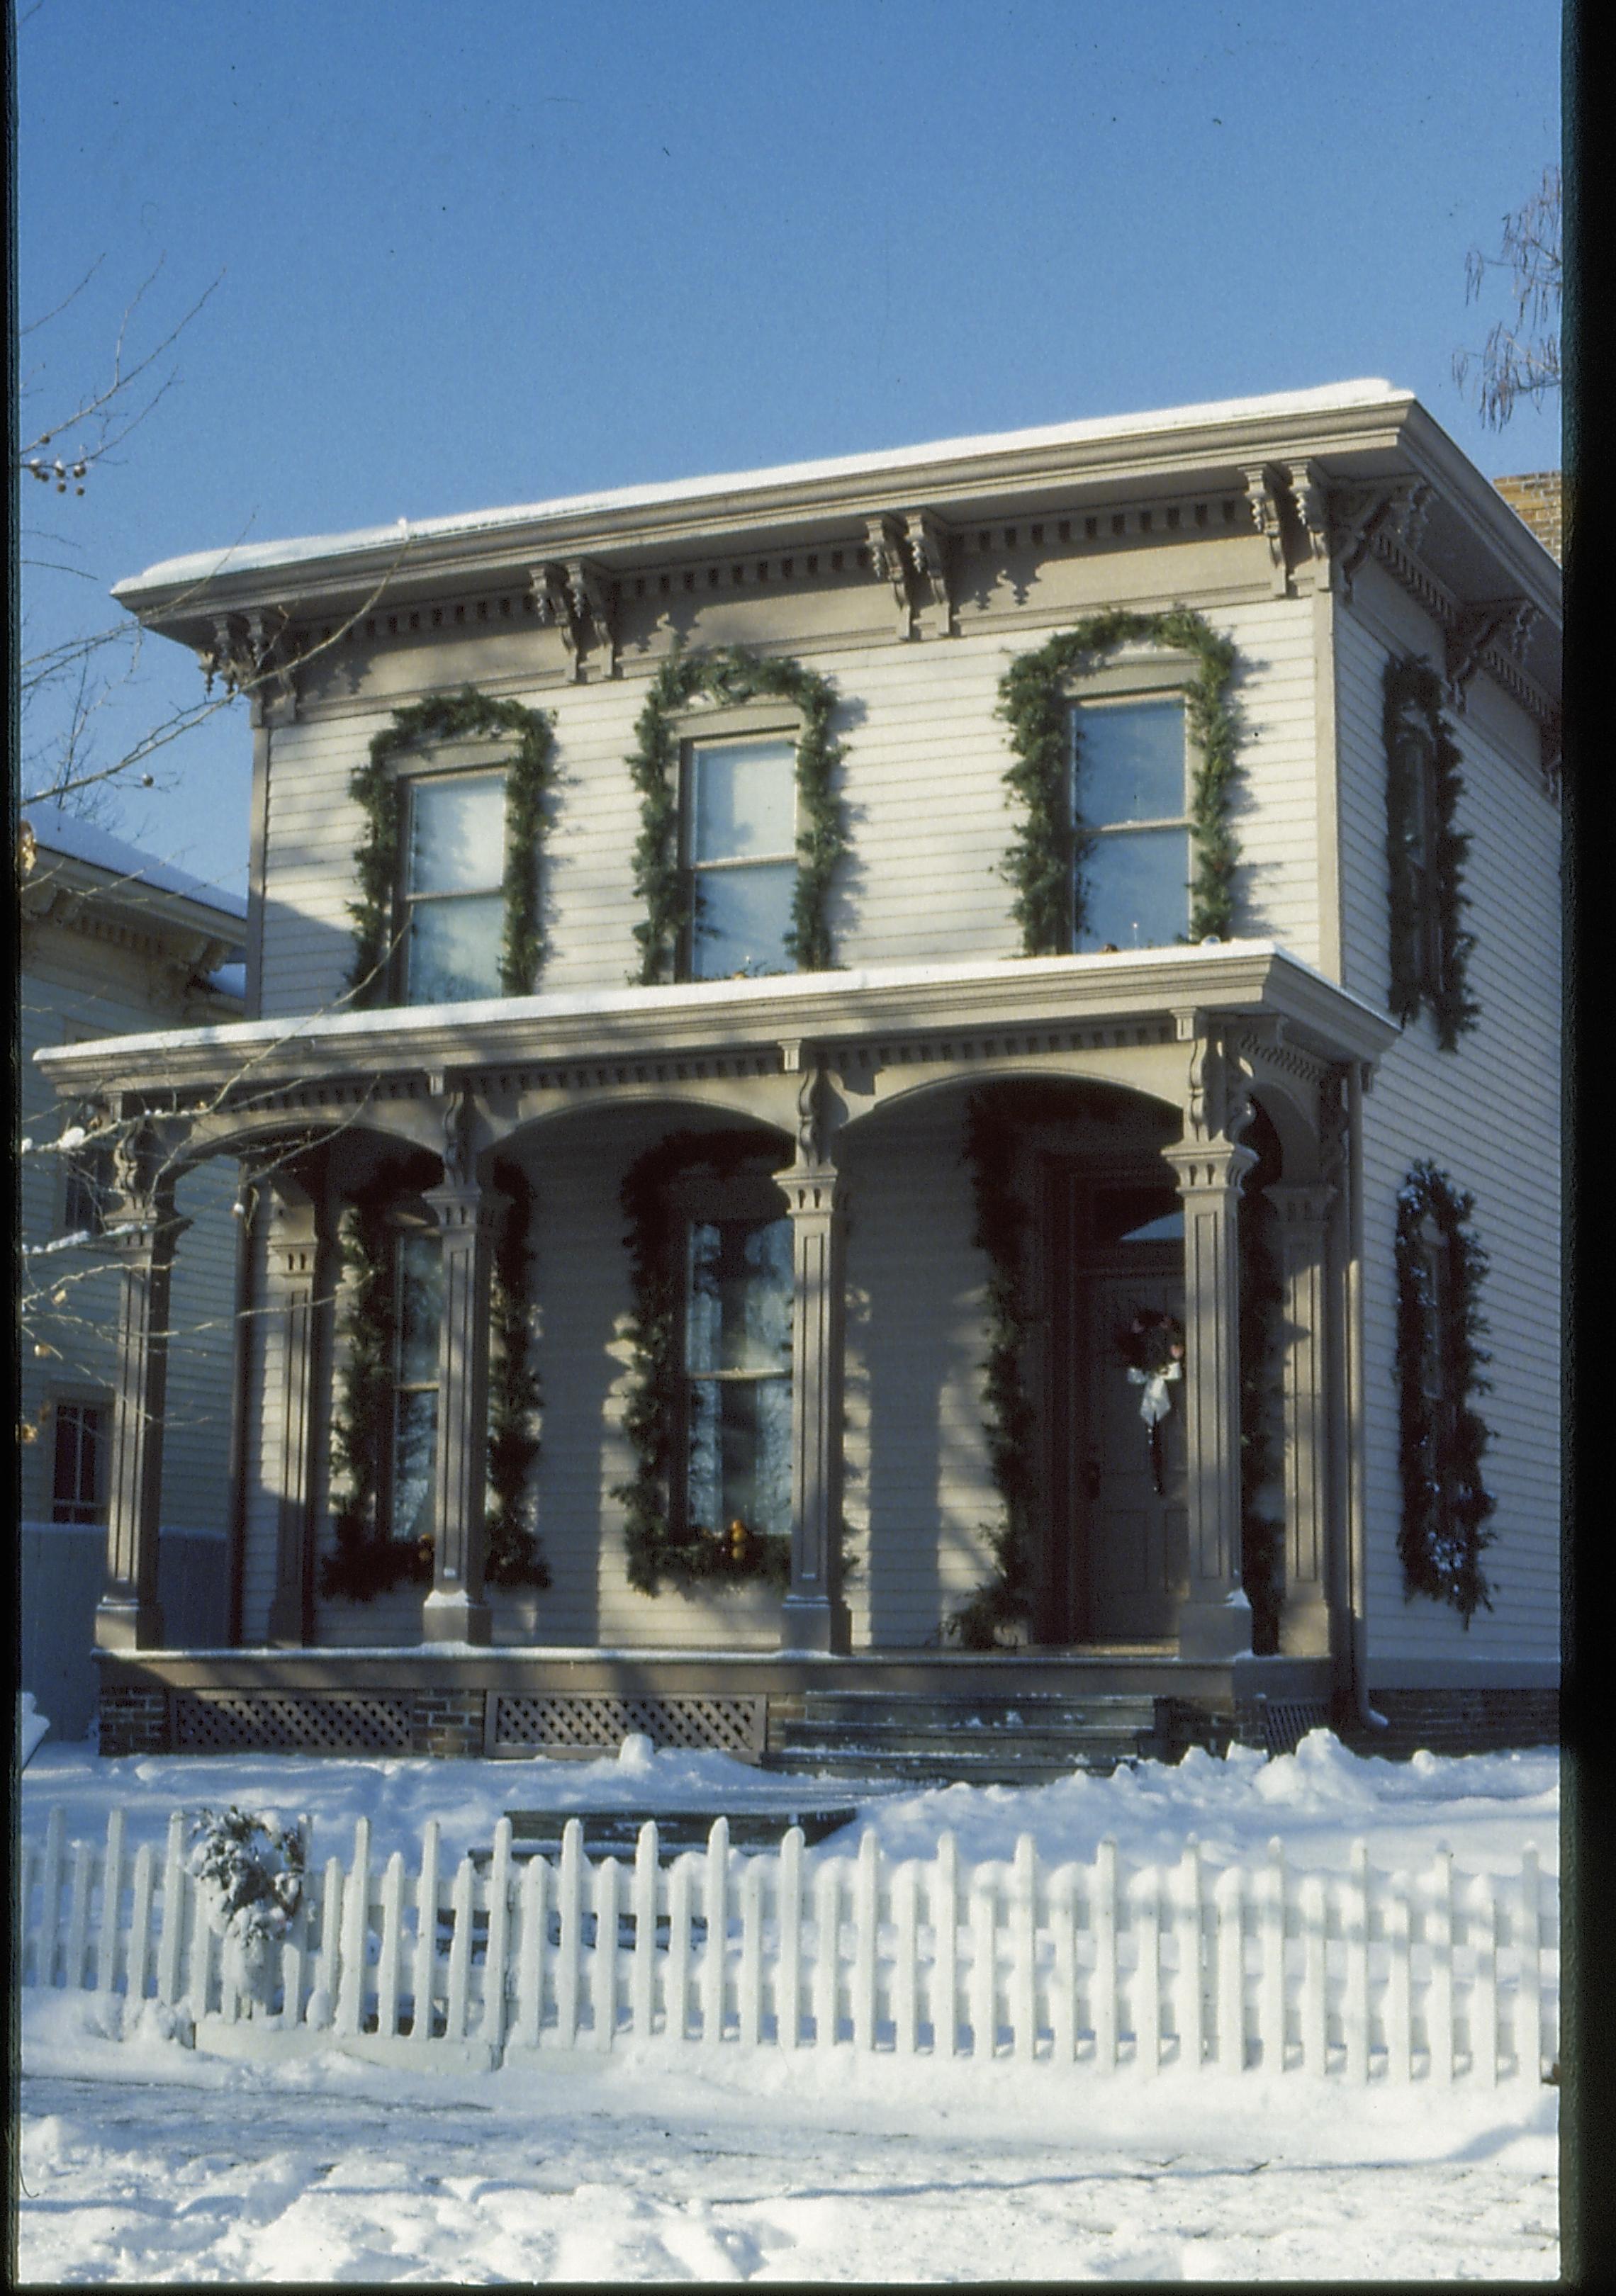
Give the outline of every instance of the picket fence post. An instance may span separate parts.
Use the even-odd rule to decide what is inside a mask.
[[[1400,1871],[1391,1876],[1388,1886],[1387,1919],[1390,1960],[1386,2001],[1387,2078],[1401,2087],[1412,2079],[1413,2029],[1412,2021],[1412,1938],[1410,1887],[1407,1875]]]
[[[658,1885],[658,1831],[654,1821],[647,1820],[639,1829],[631,1889],[631,1906],[636,1929],[630,1975],[630,2030],[636,2038],[648,2038],[653,2031],[656,1971],[656,1923]]]
[[[1074,2062],[1078,2053],[1077,1871],[1070,1864],[1062,1866],[1050,1878],[1046,1895],[1053,1948],[1050,1988],[1050,2016],[1052,2033],[1052,2061],[1067,2065]]]
[[[177,1810],[170,1815],[167,1830],[157,1960],[157,2000],[166,2007],[172,2007],[180,1997],[179,1972],[185,1926],[184,1881],[184,1817]]]
[[[1097,1845],[1091,1903],[1095,1951],[1093,2022],[1095,2035],[1095,2061],[1099,2070],[1114,2071],[1118,2063],[1120,1976],[1118,1942],[1117,1846],[1113,1838],[1106,1837]]]
[[[1212,1895],[1216,1916],[1216,2001],[1215,2011],[1216,2061],[1221,2070],[1237,2073],[1244,2067],[1243,1874],[1237,1866],[1226,1868],[1218,1876]]]
[[[742,2047],[758,2047],[762,2033],[762,1915],[765,1858],[759,1856],[750,1857],[742,1870],[741,1891],[742,1940],[737,1979],[739,2038]]]
[[[509,1816],[502,1816],[496,1823],[487,1887],[488,1933],[483,1971],[480,2036],[497,2056],[505,2043],[507,2020],[507,1978],[510,1937],[513,1827]]]
[[[370,1822],[362,1815],[356,1821],[353,1861],[341,1890],[340,1925],[332,1919],[338,1933],[338,1990],[333,2023],[336,2033],[351,2037],[360,2030],[367,1975],[368,1906],[370,1861]]]
[[[56,1805],[48,1815],[40,1882],[40,1914],[36,1982],[42,1987],[54,1987],[58,1956],[61,1890],[65,1838],[66,1816],[64,1808]]]
[[[132,1883],[131,1924],[126,1967],[125,2018],[138,2013],[144,2001],[151,1942],[151,1925],[156,1886],[156,1855],[152,1843],[141,1843],[135,1854]]]
[[[1202,1881],[1200,1847],[1196,1836],[1190,1834],[1180,1863],[1178,1900],[1175,1910],[1178,1940],[1177,1982],[1176,2023],[1179,2039],[1178,2067],[1198,2070],[1204,2060],[1206,2034],[1205,1997],[1202,1972]]]
[[[1515,2053],[1518,2075],[1536,2084],[1542,2077],[1542,1938],[1538,1855],[1534,1845],[1528,1845],[1522,1853],[1521,1876],[1521,1918],[1518,1930]]]
[[[115,1806],[109,1815],[103,1866],[100,1926],[96,1965],[96,1989],[108,1995],[117,1990],[118,1950],[124,1870],[125,1816],[121,1807]]]
[[[1431,1956],[1431,1979],[1427,1992],[1427,2021],[1431,2079],[1444,2086],[1451,2083],[1454,2076],[1454,2023],[1452,1855],[1446,1844],[1439,1844],[1431,1874],[1434,1885],[1427,1933]]]
[[[94,1851],[88,1841],[74,1844],[70,1890],[65,1980],[71,1990],[83,1990],[85,1985],[89,1915],[93,1879]]]
[[[929,1888],[934,1948],[931,2003],[934,2054],[949,2059],[959,2054],[958,1981],[958,1874],[956,1838],[951,1829],[940,1833]]]
[[[1131,1887],[1132,1916],[1138,1940],[1134,2016],[1136,2040],[1135,2066],[1144,2078],[1154,2078],[1160,2070],[1161,2049],[1161,1990],[1162,1882],[1160,1869],[1153,1865],[1144,1869]]]
[[[1497,1894],[1489,1875],[1473,1876],[1468,1891],[1467,1930],[1476,1957],[1476,1975],[1471,1996],[1471,2079],[1487,2088],[1497,2085],[1498,2052],[1497,1983],[1498,1908]]]
[[[854,1947],[850,2001],[854,2047],[863,2053],[874,2049],[874,2041],[878,1900],[880,1880],[880,1852],[874,1831],[866,1829],[861,1839],[856,1860],[853,1893]]]
[[[1351,1845],[1349,1874],[1343,1898],[1343,1932],[1345,1954],[1345,1985],[1343,1999],[1343,2030],[1346,2078],[1354,2086],[1367,2082],[1369,2071],[1368,1932],[1369,1925],[1369,1870],[1367,1844],[1360,1838]]]
[[[556,2046],[569,2049],[577,2046],[581,2003],[583,1828],[575,1817],[565,1823],[557,1881],[559,1930],[555,1960]]]
[[[970,1886],[970,1924],[972,1939],[970,1995],[972,2059],[980,2063],[993,2060],[997,2041],[997,1878],[992,1865],[982,1865],[974,1869]]]
[[[1327,1929],[1328,1913],[1325,1876],[1312,1873],[1304,1878],[1299,1894],[1303,1947],[1300,2016],[1303,2070],[1320,2077],[1327,2071]]]
[[[591,1954],[589,1990],[593,2045],[598,2052],[609,2051],[614,2042],[617,2015],[619,1939],[619,1863],[608,1856],[594,1870],[593,1900],[595,1921],[595,1944]]]
[[[377,2032],[383,2038],[397,2034],[398,2028],[405,1886],[405,1860],[401,1850],[392,1851],[383,1874],[381,1895],[381,1934],[376,1975]]]
[[[521,1880],[517,1959],[517,1993],[513,2038],[521,2047],[533,2049],[539,2046],[543,2020],[543,2000],[547,1918],[547,1884],[550,1870],[544,1857],[535,1855],[525,1859]]]
[[[1012,1866],[1009,1909],[1011,1928],[1011,1988],[1010,2009],[1013,2054],[1019,2062],[1032,2062],[1036,2053],[1038,2028],[1037,1986],[1037,1922],[1038,1866],[1034,1837],[1025,1833],[1017,1837]]]
[[[913,1861],[905,1859],[894,1870],[891,1883],[891,1903],[895,1938],[891,1985],[891,2002],[895,2055],[912,2058],[917,2049],[919,2016],[918,1967],[918,1872]]]
[[[706,1922],[706,1941],[701,1972],[701,2042],[714,2047],[723,2040],[725,2018],[730,1867],[727,1820],[721,1816],[715,1820],[710,1833],[703,1872],[702,1900]]]

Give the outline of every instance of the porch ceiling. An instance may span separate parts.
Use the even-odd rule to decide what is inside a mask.
[[[805,1043],[829,1058],[862,1046],[924,1039],[947,1059],[951,1042],[1008,1054],[1041,1049],[1028,1038],[1057,1028],[1158,1028],[1169,1037],[1186,1033],[1194,1014],[1276,1018],[1298,1046],[1326,1060],[1373,1062],[1397,1037],[1387,1016],[1270,942],[1251,941],[1088,955],[851,971],[316,1016],[157,1033],[47,1048],[36,1056],[59,1093],[78,1096],[124,1091],[155,1107],[201,1089],[244,1094],[357,1077],[456,1077],[566,1062],[646,1062],[679,1055],[767,1054],[792,1069]]]

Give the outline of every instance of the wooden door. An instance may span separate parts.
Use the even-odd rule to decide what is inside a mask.
[[[1177,1634],[1179,1609],[1187,1594],[1188,1571],[1184,1396],[1182,1381],[1169,1389],[1171,1407],[1161,1425],[1161,1491],[1156,1491],[1148,1429],[1140,1414],[1142,1389],[1130,1382],[1115,1339],[1142,1307],[1183,1316],[1182,1277],[1142,1270],[1138,1274],[1094,1271],[1087,1281],[1087,1450],[1082,1473],[1085,1585],[1083,1640],[1102,1643],[1167,1642]]]

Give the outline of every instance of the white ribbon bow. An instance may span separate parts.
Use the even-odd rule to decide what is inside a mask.
[[[1181,1380],[1183,1367],[1179,1361],[1174,1360],[1160,1370],[1148,1373],[1141,1369],[1129,1367],[1128,1374],[1129,1382],[1144,1388],[1140,1406],[1140,1416],[1147,1426],[1153,1426],[1169,1414],[1171,1401],[1167,1391],[1169,1384]]]

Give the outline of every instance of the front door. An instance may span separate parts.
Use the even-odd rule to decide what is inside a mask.
[[[1049,1499],[1042,1639],[1087,1644],[1165,1644],[1174,1640],[1188,1581],[1184,1386],[1171,1382],[1156,1456],[1141,1407],[1144,1390],[1131,1379],[1119,1340],[1142,1309],[1183,1318],[1182,1218],[1170,1179],[1109,1178],[1064,1166],[1053,1174],[1051,1361],[1047,1453]]]

